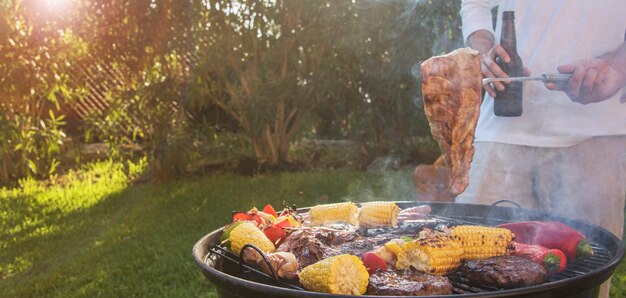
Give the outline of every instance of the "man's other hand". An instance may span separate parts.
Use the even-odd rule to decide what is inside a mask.
[[[612,96],[626,85],[626,75],[601,57],[589,60],[580,60],[567,64],[558,66],[557,70],[562,73],[569,73],[573,75],[566,84],[560,85],[549,82],[545,84],[548,89],[553,90],[559,90],[565,92],[572,101],[585,104],[602,101]]]

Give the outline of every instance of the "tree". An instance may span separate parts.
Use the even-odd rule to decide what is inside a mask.
[[[207,91],[192,99],[199,103],[209,101],[215,103],[237,120],[252,143],[257,158],[275,164],[288,159],[288,146],[298,132],[313,132],[321,136],[359,139],[364,143],[386,146],[400,144],[406,139],[417,134],[428,134],[426,122],[412,102],[419,94],[419,87],[410,69],[416,64],[432,55],[435,41],[453,41],[439,49],[447,50],[459,43],[460,25],[453,16],[458,12],[458,2],[432,3],[408,1],[385,2],[363,1],[356,4],[344,1],[278,1],[274,3],[262,1],[214,1],[209,11],[206,30],[198,35],[207,47],[199,52],[201,63],[197,89]]]
[[[340,46],[332,56],[339,57],[333,62],[338,70],[336,78],[328,80],[329,84],[339,84],[341,89],[337,88],[330,89],[333,95],[343,94],[342,101],[334,105],[335,97],[327,96],[327,101],[316,110],[322,117],[334,121],[334,129],[341,128],[340,134],[356,140],[365,146],[378,151],[405,151],[410,139],[419,136],[429,136],[430,134],[420,101],[421,89],[419,78],[419,63],[433,55],[444,53],[461,46],[460,21],[458,17],[459,1],[362,1],[349,7],[349,13],[341,19],[349,19],[336,36],[330,35],[332,44]],[[329,77],[327,71],[321,74],[320,81]]]
[[[417,106],[420,87],[411,71],[421,60],[459,45],[458,1],[363,1],[235,0],[99,0],[67,1],[71,6],[51,13],[50,7],[41,6],[45,1],[3,1],[0,32],[9,38],[0,41],[1,125],[8,127],[0,133],[3,179],[15,172],[12,179],[31,173],[53,173],[63,137],[63,110],[90,93],[106,99],[106,105],[86,119],[92,136],[107,141],[116,152],[128,145],[140,145],[148,155],[158,159],[163,146],[173,147],[171,156],[189,153],[188,163],[199,154],[187,151],[192,139],[204,133],[216,147],[225,140],[220,120],[210,120],[209,126],[195,126],[204,111],[211,110],[217,115],[228,115],[228,134],[237,133],[242,143],[247,143],[256,159],[273,166],[289,161],[289,145],[303,135],[326,138],[348,138],[358,141],[364,150],[391,151],[404,146],[413,136],[429,134],[423,115]]]
[[[301,63],[304,55],[298,32],[303,30],[302,18],[306,4],[300,1],[278,1],[274,4],[262,1],[237,2],[229,1],[215,1],[208,9],[210,18],[207,22],[208,30],[204,31],[202,50],[198,52],[199,62],[195,72],[195,88],[199,91],[192,100],[191,105],[200,106],[212,103],[218,106],[238,122],[245,135],[249,137],[257,159],[273,166],[286,161],[290,142],[294,136],[303,126],[315,102],[308,101],[313,88],[305,81],[308,65]]]

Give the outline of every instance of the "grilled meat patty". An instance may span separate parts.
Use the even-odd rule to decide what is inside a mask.
[[[499,256],[483,260],[467,260],[459,269],[455,275],[467,280],[467,284],[478,286],[485,286],[508,289],[513,288],[529,286],[543,283],[548,275],[543,267],[525,258],[516,256]]]
[[[446,277],[430,275],[410,270],[403,271],[392,271],[378,272],[370,276],[368,287],[366,294],[373,295],[415,296],[434,295],[441,295],[452,294],[453,288]]]

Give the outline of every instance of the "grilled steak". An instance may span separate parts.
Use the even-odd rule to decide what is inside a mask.
[[[459,49],[447,55],[432,57],[421,64],[422,79],[422,91],[424,98],[424,109],[434,138],[438,143],[447,164],[451,169],[450,178],[450,193],[455,196],[463,192],[469,183],[469,167],[474,153],[473,140],[480,109],[482,84],[481,62],[479,52],[469,49]]]
[[[411,220],[403,221],[397,228],[384,228],[357,230],[352,226],[338,226],[339,229],[320,228],[314,227],[293,232],[285,238],[281,245],[277,248],[277,252],[291,252],[296,256],[301,268],[305,267],[323,259],[340,254],[351,254],[360,257],[366,252],[370,251],[376,247],[382,245],[390,240],[404,236],[414,237],[425,228],[435,229],[446,226],[446,222],[438,219],[425,219],[421,220]]]
[[[335,247],[340,253],[345,254],[350,254],[355,255],[361,258],[363,254],[367,252],[372,250],[375,246],[384,244],[385,243],[377,243],[376,238],[364,238],[342,244]]]
[[[366,252],[372,250],[375,246],[383,244],[394,237],[393,235],[381,235],[370,237],[364,237],[358,234],[355,230],[339,231],[334,231],[312,228],[310,229],[296,231],[287,236],[283,242],[277,249],[278,252],[291,252],[296,256],[301,268],[303,268],[325,258],[341,254],[351,254],[360,257]]]
[[[392,271],[378,272],[370,276],[368,287],[366,294],[373,295],[415,296],[452,294],[453,288],[446,277],[430,275],[415,271],[407,270],[405,271]]]
[[[547,273],[543,267],[525,258],[514,256],[500,256],[482,260],[469,260],[464,263],[455,275],[461,276],[463,279],[467,279],[467,284],[478,286],[487,286],[507,289],[534,285],[544,283]]]
[[[319,240],[326,245],[334,246],[339,245],[353,241],[360,238],[356,231],[355,226],[350,225],[342,227],[344,229],[333,230],[335,229],[313,228],[310,232]]]
[[[299,230],[290,234],[277,249],[277,252],[290,252],[295,255],[301,269],[320,260],[339,254],[339,252],[332,247],[316,237],[316,235],[322,234],[313,230]]]

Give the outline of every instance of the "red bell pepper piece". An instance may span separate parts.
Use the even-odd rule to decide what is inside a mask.
[[[282,227],[276,226],[268,226],[267,228],[263,230],[264,234],[268,237],[269,240],[277,246],[278,246],[286,234]]]
[[[255,213],[247,212],[234,212],[232,218],[232,222],[239,221],[254,221],[258,224],[256,225],[263,223],[263,221],[259,215]]]
[[[565,224],[554,221],[528,221],[524,222],[518,222],[499,225],[498,227],[510,229],[515,235],[515,241],[527,244],[536,244],[544,246],[551,249],[558,249],[562,251],[568,259],[573,260],[579,258],[584,258],[593,255],[593,249],[587,241],[586,236],[577,230]]]
[[[232,220],[232,222],[239,221],[250,221],[254,220],[253,214],[250,214],[246,212],[235,212],[237,213],[233,213]]]
[[[284,219],[279,222],[277,222],[273,225],[283,228],[293,227],[292,226],[291,222],[287,219]]]
[[[561,251],[557,249],[550,249],[540,245],[533,245],[520,243],[513,241],[514,249],[511,254],[529,259],[545,268],[548,274],[556,274],[562,272],[566,269],[567,262],[565,254]]]
[[[382,271],[386,271],[387,269],[387,265],[385,261],[380,257],[374,253],[372,252],[368,252],[363,255],[362,260],[364,265],[369,273],[369,274],[373,274],[378,270]]]
[[[262,212],[269,214],[273,216],[275,217],[273,218],[277,218],[278,216],[274,208],[269,204],[268,204],[263,208]]]

